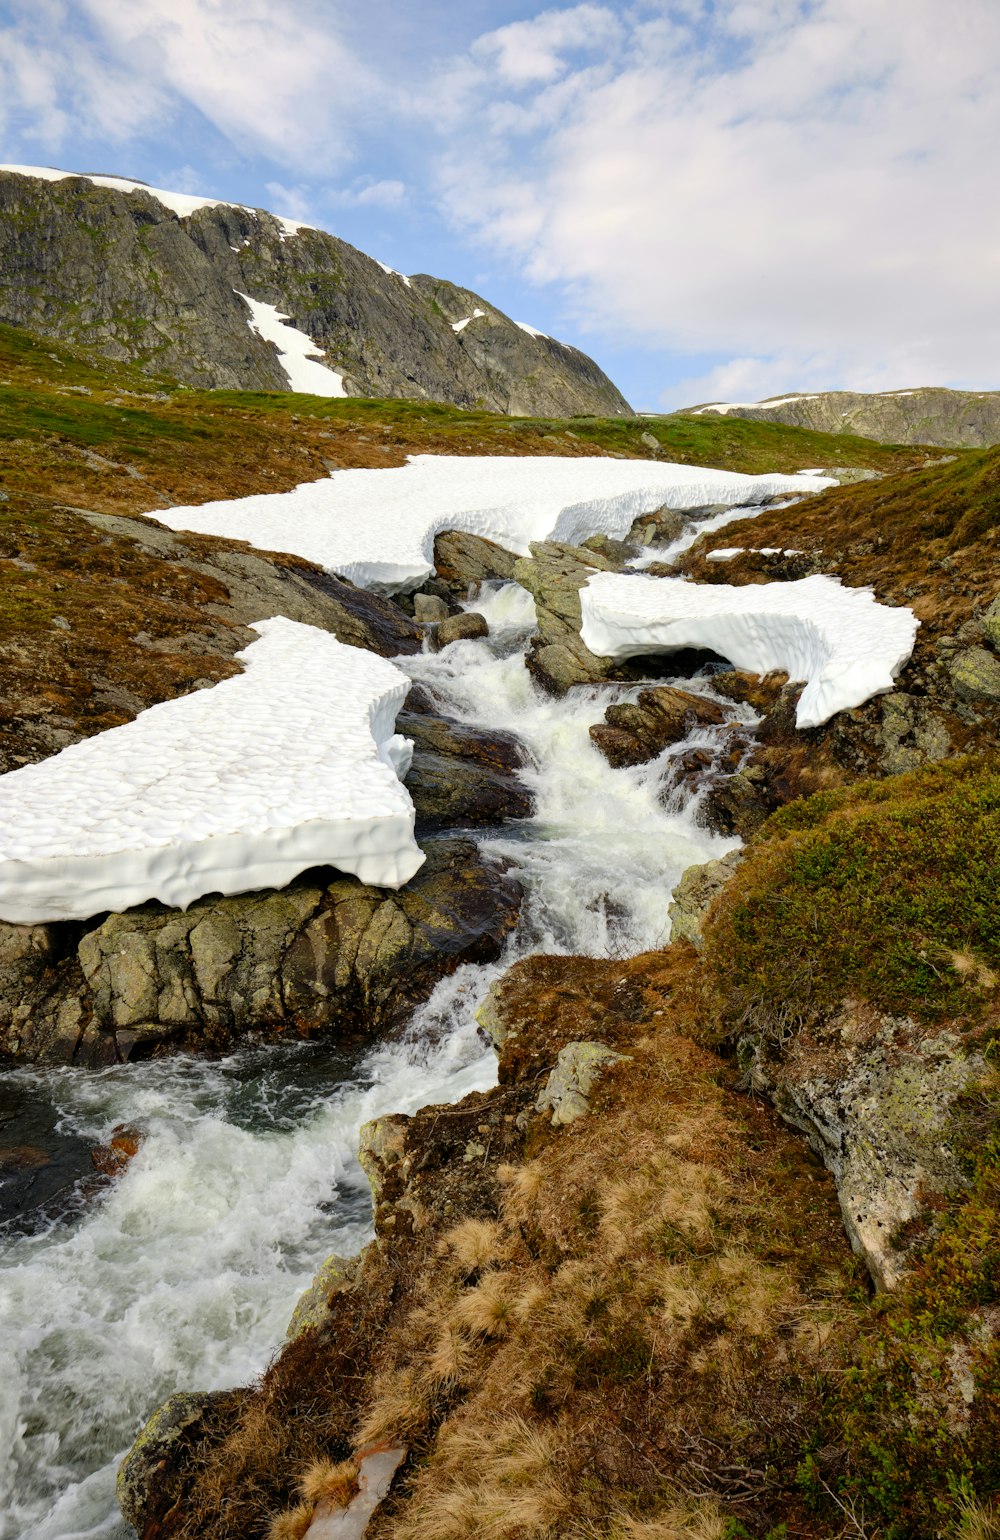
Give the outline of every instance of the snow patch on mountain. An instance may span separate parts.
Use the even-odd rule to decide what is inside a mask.
[[[247,323],[251,330],[276,346],[291,390],[321,396],[345,398],[347,394],[343,382],[343,375],[318,362],[322,352],[307,334],[289,324],[289,318],[274,306],[255,300],[238,290],[233,290],[251,309],[251,318]]]

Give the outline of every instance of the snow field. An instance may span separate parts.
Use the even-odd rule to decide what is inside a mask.
[[[762,675],[773,670],[786,671],[792,681],[806,681],[797,709],[796,725],[800,728],[818,727],[838,711],[856,707],[874,695],[891,690],[896,673],[910,656],[919,622],[910,609],[878,605],[870,589],[843,588],[837,578],[816,575],[796,582],[744,586],[696,585],[676,579],[601,572],[593,575],[581,595],[584,643],[598,656],[624,658],[690,647],[710,648],[739,667]]]
[[[337,471],[327,480],[303,484],[292,491],[155,511],[153,516],[172,528],[247,540],[259,548],[295,553],[367,589],[390,594],[415,589],[433,572],[433,540],[440,531],[452,529],[481,535],[520,555],[528,555],[531,541],[550,539],[577,543],[599,532],[624,537],[636,516],[665,506],[680,509],[716,504],[735,506],[786,494],[796,496],[835,484],[826,479],[776,475],[753,476],[653,461],[630,461],[599,457],[580,458],[417,455],[401,468]]]
[[[133,721],[71,746],[51,758],[0,777],[0,920],[33,924],[123,910],[151,899],[182,908],[207,892],[230,893],[283,886],[310,866],[328,864],[378,886],[398,888],[411,878],[425,859],[413,837],[414,807],[399,778],[409,768],[411,745],[393,729],[410,681],[396,666],[365,650],[345,646],[325,631],[278,617],[255,624],[259,639],[238,654],[245,672],[207,689],[149,708]]]

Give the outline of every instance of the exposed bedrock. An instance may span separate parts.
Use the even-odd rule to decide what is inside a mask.
[[[498,544],[482,536],[458,531],[443,531],[434,540],[434,562],[437,578],[452,593],[463,598],[483,581],[493,579],[512,580],[518,557]]]
[[[739,1046],[752,1088],[768,1095],[783,1118],[800,1131],[834,1176],[847,1233],[879,1288],[893,1289],[909,1269],[909,1248],[925,1237],[927,1212],[936,1197],[960,1190],[966,1181],[957,1147],[969,1134],[968,1120],[972,1094],[988,1073],[988,1063],[953,1031],[929,1028],[910,1019],[889,1017],[857,1002],[846,1002],[834,1018],[789,1036],[779,1044],[748,1036]]]
[[[503,865],[483,858],[468,839],[426,839],[427,860],[415,878],[398,892],[368,887],[351,877],[309,872],[282,891],[202,899],[183,912],[150,905],[109,917],[84,933],[78,925],[0,926],[0,1049],[25,1061],[100,1065],[174,1049],[219,1051],[245,1036],[260,1038],[372,1033],[383,1029],[428,995],[435,982],[463,962],[493,960],[516,923],[521,897],[519,884]]]

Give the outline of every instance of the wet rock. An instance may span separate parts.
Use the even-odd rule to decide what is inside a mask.
[[[481,582],[496,579],[511,580],[518,557],[496,543],[478,535],[455,531],[445,531],[437,536],[434,543],[434,563],[438,580],[447,586],[450,591],[463,599],[472,591],[477,591]]]
[[[635,704],[627,703],[610,706],[605,713],[605,724],[595,724],[590,729],[590,737],[612,766],[619,767],[643,763],[656,756],[667,746],[684,738],[695,725],[720,725],[724,719],[724,712],[716,703],[704,697],[669,686],[658,686],[641,692]]]
[[[395,892],[365,886],[352,877],[313,872],[280,891],[200,900],[183,913],[152,904],[110,917],[81,936],[71,968],[55,965],[34,985],[50,1002],[49,1014],[28,1033],[19,1025],[5,1031],[2,1047],[24,1059],[92,1065],[142,1057],[171,1048],[222,1050],[241,1038],[378,1032],[427,996],[436,981],[462,962],[494,959],[517,920],[521,887],[504,866],[482,857],[471,840],[426,839],[427,861],[407,887]],[[87,1031],[70,1034],[58,1030],[63,1008],[87,1019]],[[0,926],[0,945],[10,941],[14,927]]]
[[[836,1018],[796,1033],[778,1045],[747,1037],[739,1046],[752,1088],[769,1096],[784,1119],[802,1132],[835,1178],[845,1225],[854,1250],[862,1255],[878,1288],[892,1289],[907,1272],[911,1239],[905,1227],[925,1213],[932,1196],[956,1191],[966,1183],[958,1151],[964,1113],[970,1095],[989,1072],[986,1061],[951,1031],[932,1032],[908,1018],[890,1018],[857,1003],[847,1003]]]
[[[141,1130],[132,1125],[119,1124],[112,1131],[108,1141],[95,1147],[91,1153],[91,1161],[95,1171],[100,1175],[109,1179],[114,1179],[122,1173],[137,1153],[145,1137]]]
[[[438,624],[432,636],[432,645],[435,650],[440,650],[456,641],[480,639],[489,635],[488,623],[482,615],[475,612],[464,612],[449,617]]]
[[[646,546],[653,544],[668,544],[679,537],[692,517],[690,513],[664,507],[639,516],[634,522],[627,537],[628,544]]]
[[[371,1187],[376,1204],[382,1193],[389,1169],[396,1166],[404,1159],[406,1148],[406,1135],[411,1121],[405,1114],[388,1114],[363,1124],[359,1132],[358,1159]]]
[[[291,1341],[305,1332],[317,1329],[324,1324],[329,1314],[329,1305],[333,1297],[354,1287],[358,1268],[358,1259],[332,1254],[323,1264],[310,1286],[300,1297],[296,1305],[285,1334],[285,1341]]]
[[[580,592],[594,570],[619,570],[619,564],[596,551],[557,542],[536,542],[531,544],[531,557],[519,559],[514,570],[515,580],[532,594],[536,605],[538,632],[526,659],[528,668],[543,687],[554,694],[562,694],[573,685],[598,681],[615,675],[617,667],[613,659],[598,658],[587,649],[580,636],[582,621]]]
[[[178,1482],[184,1461],[184,1448],[198,1435],[202,1423],[210,1412],[233,1402],[235,1398],[232,1392],[182,1392],[173,1395],[150,1416],[119,1468],[116,1485],[116,1496],[123,1516],[141,1536],[158,1517],[161,1507],[170,1505],[174,1498],[161,1492],[163,1474],[168,1471],[171,1483]]]
[[[737,848],[718,860],[687,868],[676,887],[668,911],[671,922],[670,942],[683,939],[700,948],[702,944],[702,923],[712,903],[734,873],[744,853]]]
[[[543,1112],[551,1110],[553,1126],[565,1126],[590,1112],[589,1099],[601,1075],[611,1064],[624,1061],[626,1056],[616,1053],[601,1042],[572,1042],[560,1051],[557,1062],[535,1104],[536,1111]]]
[[[397,730],[414,741],[414,756],[405,781],[416,808],[418,837],[432,829],[490,825],[530,816],[533,805],[530,792],[516,777],[526,758],[513,734],[477,730],[434,714],[402,712],[397,719]]]
[[[948,662],[948,670],[955,693],[961,700],[972,703],[1000,703],[1000,660],[983,647],[970,647],[959,652]]]

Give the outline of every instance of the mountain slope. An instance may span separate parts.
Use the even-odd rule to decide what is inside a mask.
[[[871,394],[847,391],[836,391],[783,396],[754,403],[711,403],[686,410],[685,415],[723,416],[778,423],[834,434],[852,433],[887,443],[923,443],[946,447],[985,447],[1000,441],[1000,391],[972,392],[938,388],[920,388]]]
[[[317,393],[430,399],[517,415],[631,415],[629,405],[595,363],[577,350],[521,327],[480,297],[429,277],[406,279],[331,234],[257,210],[173,194],[112,178],[92,178],[31,168],[0,169],[0,321],[98,350],[105,356],[200,387],[269,390],[303,388]],[[329,383],[307,362],[311,379],[290,374],[269,338],[282,338],[282,350],[324,356]]]

